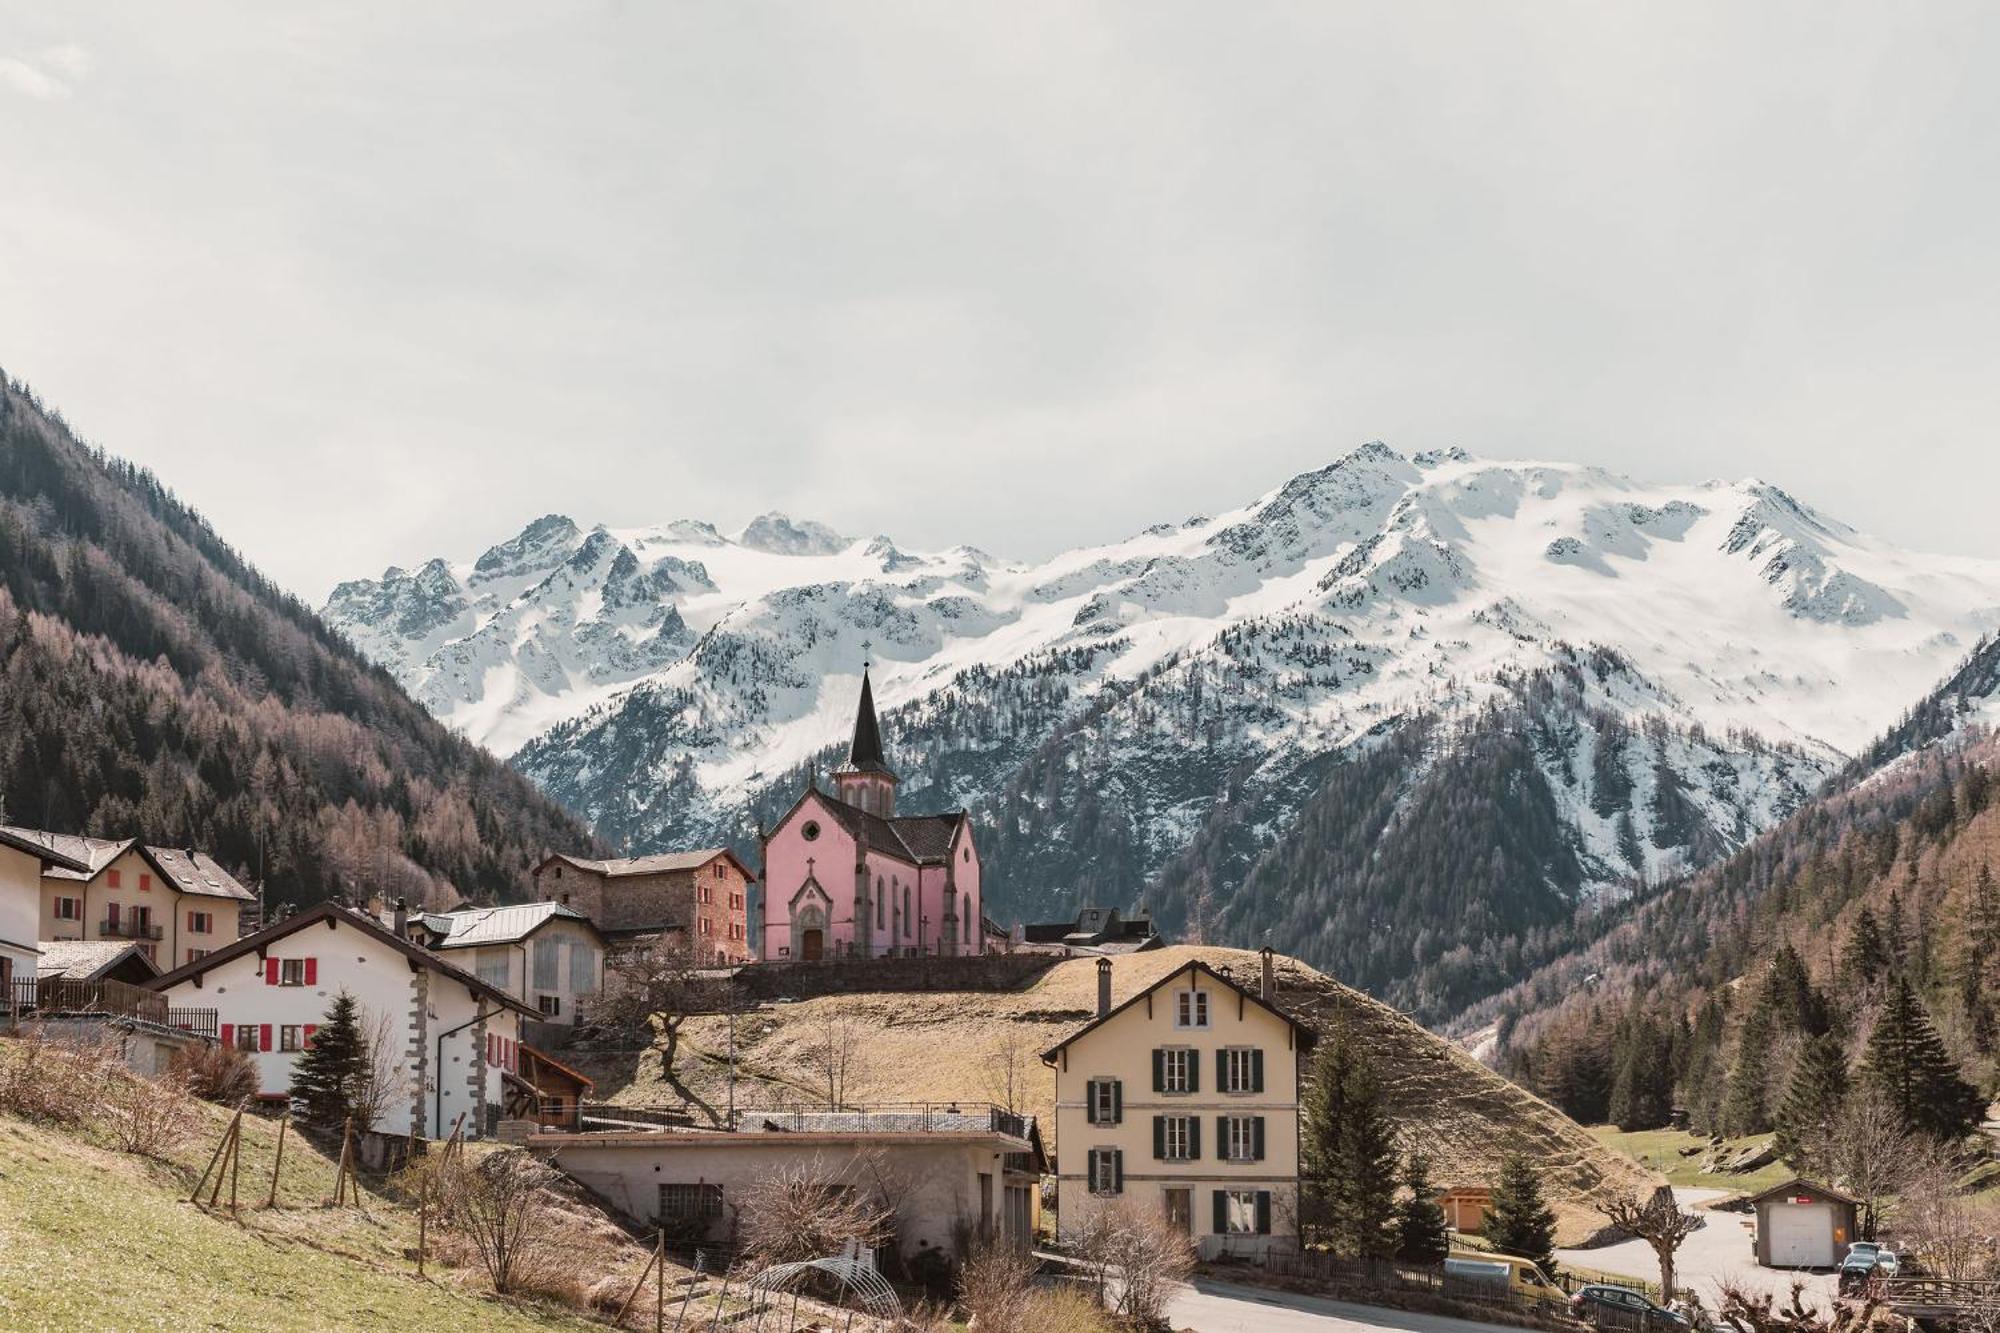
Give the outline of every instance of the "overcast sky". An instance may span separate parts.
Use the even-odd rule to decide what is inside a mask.
[[[278,580],[317,602],[335,581],[436,554],[469,555],[548,510],[617,526],[694,515],[730,529],[771,507],[922,548],[964,541],[1023,557],[1236,503],[1364,442],[1594,462],[1647,478],[1763,475],[1861,527],[1918,547],[2000,556],[2000,8],[1990,4],[1438,4],[754,4],[101,4],[0,0],[0,360],[95,442],[152,467]]]

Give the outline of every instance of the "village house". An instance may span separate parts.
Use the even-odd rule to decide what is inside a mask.
[[[1029,1246],[1039,1219],[1038,1181],[1049,1164],[1034,1120],[985,1105],[959,1103],[886,1110],[744,1112],[735,1131],[645,1130],[532,1136],[529,1147],[551,1151],[554,1164],[628,1217],[704,1239],[726,1241],[733,1235],[745,1197],[756,1185],[785,1170],[801,1170],[828,1187],[865,1194],[892,1211],[895,1235],[891,1244],[907,1263],[932,1250],[953,1260],[960,1242],[984,1235],[1004,1237]]]
[[[1272,954],[1266,949],[1259,992],[1240,987],[1197,959],[1113,1007],[1113,959],[1099,959],[1097,1017],[1041,1056],[1056,1072],[1059,1223],[1063,1237],[1073,1236],[1094,1209],[1122,1200],[1159,1215],[1194,1241],[1205,1258],[1227,1253],[1256,1256],[1297,1243],[1301,1059],[1314,1041],[1312,1031],[1276,1006]]]
[[[222,1043],[246,1052],[257,1074],[259,1099],[280,1103],[287,1098],[295,1063],[343,989],[359,1002],[364,1036],[384,1035],[393,1045],[399,1086],[392,1104],[368,1128],[384,1133],[444,1137],[463,1116],[465,1133],[476,1138],[493,1133],[507,1101],[506,1074],[517,1074],[522,1019],[536,1017],[535,1008],[402,936],[373,917],[330,902],[303,911],[164,974],[150,984],[176,1005],[214,1007]]]
[[[727,966],[751,960],[748,906],[754,875],[729,849],[719,847],[630,858],[593,860],[558,853],[547,858],[534,872],[536,899],[573,908],[590,920],[613,949],[640,949],[665,935],[683,940],[701,962]]]
[[[463,909],[448,913],[425,913],[404,917],[404,934],[534,1009],[542,1021],[573,1026],[583,1005],[599,996],[604,984],[605,938],[586,914],[568,905],[547,901],[520,905]]]
[[[13,827],[5,831],[60,854],[41,873],[38,940],[128,940],[162,969],[189,962],[238,937],[242,911],[255,908],[256,897],[204,851],[148,845],[136,839],[108,840]]]
[[[86,864],[79,858],[14,829],[0,826],[0,1017],[12,1016],[16,1006],[16,982],[36,977],[41,951],[38,947],[42,875],[55,867],[82,871]]]
[[[814,783],[761,839],[764,893],[759,955],[766,961],[812,961],[831,956],[972,956],[986,951],[980,860],[967,811],[908,816],[897,813],[898,778],[886,762],[868,672],[864,669],[855,726],[847,763],[833,775],[835,793],[822,793]]]

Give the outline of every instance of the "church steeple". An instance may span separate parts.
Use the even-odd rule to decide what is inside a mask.
[[[860,696],[848,762],[834,774],[837,794],[843,801],[886,818],[895,816],[895,789],[898,779],[886,762],[873,696],[868,664],[864,664]]]

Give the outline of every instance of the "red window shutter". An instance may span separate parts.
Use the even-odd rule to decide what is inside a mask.
[[[114,889],[121,887],[121,871],[114,869],[108,872],[108,887]]]
[[[312,1043],[313,1035],[316,1030],[316,1025],[312,1024],[308,1024],[303,1026],[303,1045],[309,1048]]]
[[[316,958],[308,957],[304,963],[304,973],[305,985],[310,986],[316,985],[316,978],[317,962]]]
[[[120,904],[112,902],[107,905],[107,920],[109,925],[114,928],[118,925],[120,917]]]
[[[267,985],[274,986],[279,984],[280,961],[275,958],[267,958],[265,965],[265,980]]]
[[[261,1051],[267,1052],[272,1049],[272,1025],[263,1023],[259,1028],[259,1047]]]
[[[225,1049],[233,1047],[234,1025],[225,1023],[220,1026],[220,1046]]]
[[[152,886],[151,881],[151,875],[142,872],[139,877],[139,889],[142,891],[150,891]]]
[[[194,921],[195,913],[191,910],[187,912],[187,924],[186,928],[191,932],[195,929]]]

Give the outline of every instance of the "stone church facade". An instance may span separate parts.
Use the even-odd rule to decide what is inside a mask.
[[[868,673],[865,668],[848,762],[834,774],[831,794],[813,784],[762,838],[763,925],[760,954],[765,961],[811,961],[828,957],[969,956],[983,952],[981,865],[968,812],[908,815],[897,812],[898,778],[886,761]]]

